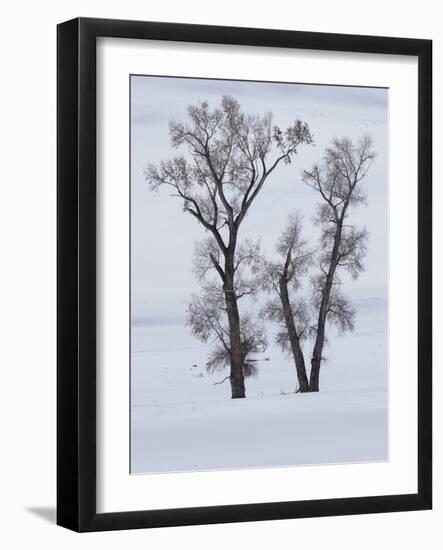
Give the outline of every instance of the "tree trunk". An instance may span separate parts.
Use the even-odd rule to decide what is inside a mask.
[[[333,279],[335,271],[335,264],[334,262],[330,264],[330,268],[328,273],[320,307],[317,326],[317,332],[311,362],[311,369],[309,386],[311,392],[319,392],[319,378],[322,355],[324,344],[326,323],[326,319]]]
[[[226,258],[225,271],[224,293],[229,326],[231,357],[231,370],[230,377],[232,398],[245,398],[245,388],[243,368],[243,362],[241,346],[240,323],[239,312],[234,287],[234,278],[233,255]]]
[[[313,357],[311,360],[311,369],[310,380],[309,384],[311,393],[312,392],[318,392],[319,390],[319,378],[321,359],[319,358]]]
[[[332,286],[338,261],[339,247],[341,239],[344,214],[347,208],[345,208],[336,229],[329,267],[325,282],[325,285],[322,291],[322,298],[320,306],[317,327],[317,331],[315,343],[311,360],[311,369],[309,386],[311,392],[319,392],[319,377],[325,336],[326,320]]]
[[[279,283],[280,291],[280,297],[290,344],[293,357],[295,363],[300,392],[304,393],[309,391],[309,385],[305,365],[303,352],[301,348],[299,338],[295,326],[292,309],[289,299],[287,284],[286,280],[282,278]]]

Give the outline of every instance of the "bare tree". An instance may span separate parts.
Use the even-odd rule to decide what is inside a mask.
[[[236,279],[236,272],[238,263],[237,248],[239,229],[249,209],[266,182],[280,163],[290,163],[300,144],[313,142],[308,125],[298,120],[290,127],[283,131],[273,123],[271,112],[264,115],[249,115],[243,112],[237,100],[229,96],[223,96],[220,108],[211,110],[207,101],[188,107],[189,123],[171,122],[169,129],[171,143],[174,148],[185,147],[189,156],[177,156],[161,163],[159,167],[148,165],[144,176],[153,190],[168,186],[182,202],[184,211],[195,218],[212,236],[216,246],[208,256],[221,281],[229,327],[230,375],[232,398],[245,398],[243,359]]]
[[[315,166],[309,171],[304,171],[304,182],[320,194],[321,202],[318,207],[316,222],[321,226],[321,251],[318,258],[319,272],[313,279],[313,302],[317,315],[317,323],[315,327],[315,341],[311,361],[311,369],[309,385],[311,391],[319,391],[319,377],[327,321],[334,323],[342,330],[352,330],[354,311],[339,289],[340,281],[337,275],[338,269],[347,270],[355,279],[363,269],[363,260],[366,250],[367,235],[366,230],[358,230],[352,225],[346,223],[350,207],[359,205],[367,200],[360,183],[365,178],[375,156],[373,151],[371,138],[366,135],[355,144],[347,138],[333,140],[331,146],[326,149],[321,167]]]
[[[301,237],[301,217],[296,213],[290,215],[286,226],[281,234],[276,247],[278,260],[274,262],[265,261],[263,265],[261,284],[266,291],[276,293],[278,297],[268,301],[262,313],[265,318],[278,323],[281,329],[277,336],[276,340],[282,349],[292,353],[296,369],[298,381],[298,391],[303,393],[310,391],[301,342],[307,337],[309,326],[309,314],[306,302],[298,295],[296,300],[290,298],[290,294],[296,294],[300,288],[302,280],[312,260],[312,251],[307,249],[306,242]]]

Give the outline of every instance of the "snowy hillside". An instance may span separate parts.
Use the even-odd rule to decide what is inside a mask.
[[[322,367],[319,394],[295,394],[296,378],[294,364],[272,344],[259,360],[259,376],[246,381],[247,399],[230,400],[229,380],[215,385],[229,373],[224,371],[209,375],[205,367],[208,348],[198,343],[182,325],[164,324],[136,324],[132,326],[131,412],[131,472],[138,473],[280,466],[348,462],[382,461],[387,459],[387,416],[386,305],[383,300],[376,299],[359,302],[355,333],[333,338],[325,353],[327,360]]]

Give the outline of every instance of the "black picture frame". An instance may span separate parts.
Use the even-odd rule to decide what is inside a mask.
[[[57,524],[79,532],[294,518],[431,509],[432,503],[432,235],[432,44],[430,40],[334,34],[150,22],[79,18],[58,24],[57,35],[58,60],[57,97],[57,186],[58,190],[57,211],[57,447]],[[417,363],[418,383],[418,490],[416,494],[216,506],[158,510],[147,510],[107,513],[96,513],[96,291],[96,41],[97,37],[109,37],[303,49],[416,56],[418,60],[418,351]]]

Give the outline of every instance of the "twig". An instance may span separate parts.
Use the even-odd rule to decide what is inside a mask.
[[[212,385],[216,385],[221,384],[226,381],[226,380],[230,378],[230,375],[227,376],[222,380],[218,382],[216,382]]]

